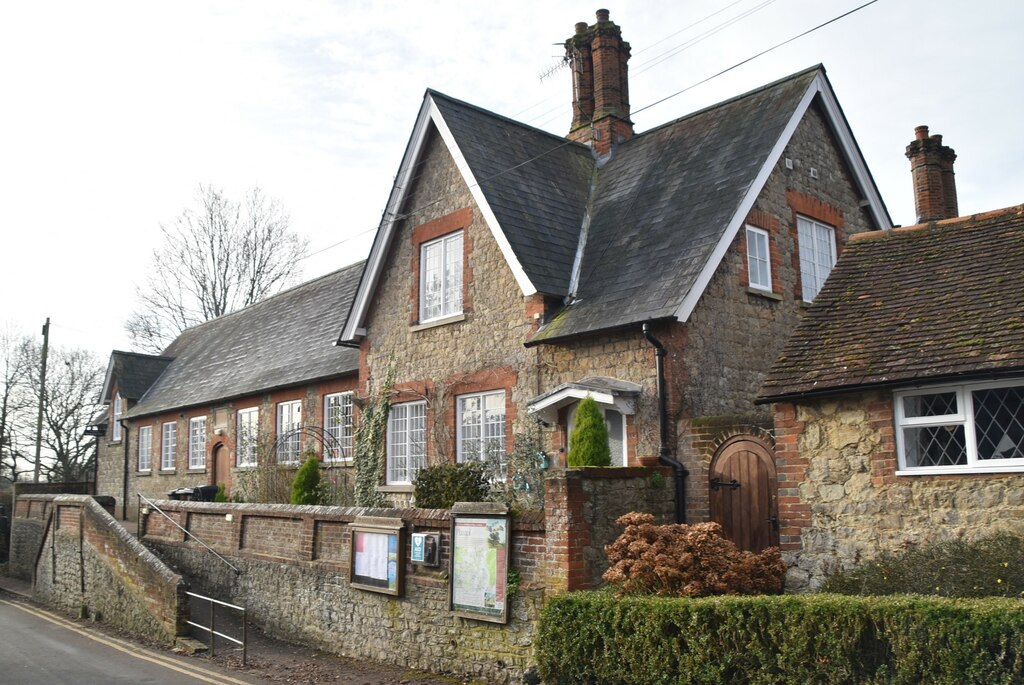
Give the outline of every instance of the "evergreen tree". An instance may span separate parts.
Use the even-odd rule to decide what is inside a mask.
[[[576,413],[575,424],[570,437],[570,449],[566,459],[569,467],[592,466],[611,466],[611,456],[608,440],[608,433],[604,418],[595,400],[590,396],[581,401]]]
[[[318,498],[318,488],[320,481],[320,475],[319,462],[315,455],[311,454],[298,470],[292,482],[290,503],[300,505],[308,505],[317,504]]]

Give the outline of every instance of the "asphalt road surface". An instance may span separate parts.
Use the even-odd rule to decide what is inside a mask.
[[[231,676],[174,656],[149,650],[78,625],[61,617],[29,604],[11,600],[0,594],[0,683],[7,685],[109,685],[127,684],[194,685],[198,683],[212,683],[228,685],[254,685],[265,682]]]

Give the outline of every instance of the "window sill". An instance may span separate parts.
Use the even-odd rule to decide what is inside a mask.
[[[1001,467],[967,468],[948,467],[910,470],[897,470],[894,475],[901,476],[935,476],[958,475],[983,475],[1006,474],[1016,474],[1024,472],[1024,466],[1005,466]]]
[[[148,477],[152,475],[152,472],[148,470],[144,471],[137,471],[135,475],[137,476],[135,477]]]
[[[437,319],[411,326],[410,331],[416,332],[463,321],[467,318],[463,312],[459,314]]]
[[[175,469],[161,469],[156,473],[159,475],[175,475],[177,474],[177,470]]]
[[[391,485],[387,485],[377,486],[376,491],[383,493],[414,493],[414,486],[411,484],[393,484]]]
[[[202,467],[192,467],[186,470],[186,474],[202,474],[206,473],[206,466]]]
[[[748,294],[755,295],[775,301],[782,301],[783,299],[782,295],[777,294],[772,291],[764,290],[748,286],[747,291]]]
[[[325,460],[321,462],[321,466],[325,468],[336,467],[350,467],[354,465],[354,459],[339,459],[337,460]]]
[[[240,464],[232,467],[232,471],[239,471],[244,472],[255,471],[259,468],[257,464]]]

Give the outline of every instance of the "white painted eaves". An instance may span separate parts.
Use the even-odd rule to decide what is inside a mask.
[[[726,230],[718,242],[695,282],[676,311],[674,316],[681,322],[687,321],[725,255],[808,109],[816,97],[821,95],[821,103],[828,123],[853,174],[856,185],[867,202],[867,206],[879,229],[890,228],[892,223],[881,197],[825,73],[822,69],[812,81],[730,221]]]
[[[425,96],[371,250],[361,282],[338,342],[350,342],[365,334],[364,320],[381,275],[400,218],[398,211],[410,191],[415,169],[421,160],[424,144],[431,125],[435,127],[444,142],[488,227],[525,297],[537,292],[514,252],[483,192],[434,100],[429,90]]]

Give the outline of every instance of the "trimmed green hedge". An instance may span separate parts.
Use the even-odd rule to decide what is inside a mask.
[[[868,597],[813,595],[685,599],[645,597],[617,598],[608,592],[586,592],[554,596],[542,612],[536,641],[539,672],[546,683],[621,685],[699,684],[804,685],[810,684],[1007,685],[1024,683],[1024,602],[1003,598],[958,600],[912,596]]]

